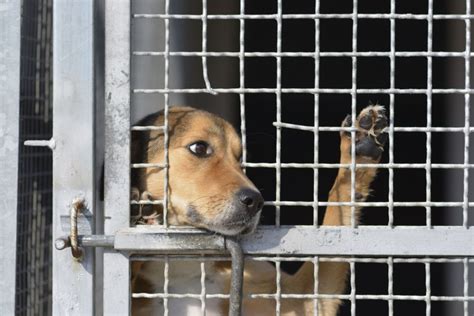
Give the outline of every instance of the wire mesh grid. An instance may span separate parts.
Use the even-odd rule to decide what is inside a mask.
[[[52,273],[51,268],[52,254],[51,250],[52,174],[52,155],[48,148],[44,148],[19,146],[18,214],[17,219],[18,230],[16,281],[16,315],[27,315],[50,314],[51,310]],[[20,120],[20,145],[26,140],[37,139],[49,139],[52,135],[52,109],[51,105],[52,91],[52,44],[52,1],[46,0],[37,2],[25,1],[22,7],[21,47]]]
[[[131,51],[132,58],[154,57],[165,59],[164,87],[150,88],[133,87],[132,94],[156,94],[164,96],[164,126],[136,126],[131,129],[136,133],[160,129],[164,131],[165,162],[161,164],[134,163],[131,168],[160,168],[168,170],[168,114],[171,94],[234,94],[238,96],[240,113],[240,128],[243,146],[242,167],[249,171],[253,169],[269,169],[274,171],[272,198],[264,203],[273,213],[275,227],[286,224],[281,215],[295,206],[312,209],[312,224],[316,229],[320,224],[320,207],[330,206],[351,207],[351,226],[357,229],[356,207],[385,208],[387,216],[383,224],[388,230],[396,226],[395,210],[403,208],[421,208],[425,210],[424,222],[409,225],[435,228],[432,219],[433,208],[461,208],[462,220],[458,226],[469,229],[469,208],[474,205],[469,200],[469,173],[472,166],[469,155],[470,117],[470,76],[471,40],[470,35],[471,3],[465,1],[465,12],[461,14],[435,14],[432,0],[426,4],[426,13],[398,13],[395,1],[390,1],[387,13],[360,13],[358,0],[351,1],[351,13],[321,13],[321,1],[314,1],[312,13],[284,13],[284,0],[275,0],[275,13],[247,14],[245,1],[240,0],[239,11],[231,14],[209,14],[207,0],[202,0],[202,12],[192,14],[170,13],[170,2],[165,0],[164,13],[134,13],[132,20],[148,19],[164,21],[164,51]],[[340,257],[288,257],[286,253],[276,257],[264,256],[247,256],[248,261],[272,261],[275,268],[275,292],[262,294],[256,293],[245,294],[252,299],[269,299],[275,301],[275,312],[278,316],[282,311],[282,301],[290,299],[311,299],[315,305],[314,313],[318,314],[318,305],[321,299],[340,299],[348,302],[348,314],[355,315],[360,301],[384,301],[387,315],[395,315],[399,302],[410,301],[423,302],[426,316],[439,313],[438,302],[457,302],[462,304],[462,315],[469,315],[469,302],[473,299],[469,287],[469,269],[472,258],[442,258],[443,254],[438,258],[397,258],[388,253],[386,258],[343,257],[342,252]],[[356,164],[355,155],[356,128],[322,125],[320,97],[326,95],[350,95],[350,114],[353,123],[357,119],[358,95],[384,95],[388,101],[386,105],[390,123],[386,131],[389,135],[386,162],[375,164]],[[149,256],[133,258],[136,260],[162,260],[164,280],[161,293],[132,293],[133,298],[163,299],[165,316],[169,313],[168,300],[190,298],[199,301],[203,315],[209,299],[228,299],[227,293],[208,293],[206,289],[206,263],[225,260],[217,257]],[[248,120],[255,119],[248,115],[248,98],[252,95],[269,94],[274,96],[275,115],[273,122],[275,140],[273,162],[254,162],[249,159],[247,126]],[[350,201],[329,202],[321,198],[319,182],[321,169],[349,168],[351,172],[351,188]],[[287,293],[281,288],[282,262],[312,262],[314,266],[314,285],[311,293]],[[386,195],[378,201],[359,202],[356,197],[356,168],[377,168],[388,174]],[[433,100],[435,95],[463,95],[464,124],[460,126],[433,126]],[[307,52],[283,51],[283,24],[292,20],[310,20],[313,24],[314,50]],[[348,165],[320,160],[320,139],[329,132],[351,132],[352,161]],[[200,293],[172,293],[169,271],[174,260],[198,260]],[[320,262],[343,262],[349,265],[348,290],[346,294],[319,293],[318,272]],[[170,87],[170,61],[174,58],[200,58],[202,63],[202,80],[204,87]],[[349,51],[321,51],[321,22],[327,20],[348,20],[351,24],[351,44]],[[464,65],[464,87],[448,88],[435,88],[433,84],[433,58],[462,58]],[[208,51],[208,22],[217,20],[238,21],[238,51]],[[447,20],[464,22],[465,45],[462,51],[433,50],[434,22]],[[179,20],[201,22],[201,50],[172,51],[170,47],[170,23]],[[463,135],[463,158],[461,163],[433,163],[432,137],[434,133],[459,133]],[[388,20],[389,28],[385,35],[389,40],[388,51],[358,51],[359,23],[365,20]],[[282,58],[311,58],[314,62],[313,87],[285,87],[282,81]],[[432,174],[436,170],[462,170],[462,199],[458,201],[440,201],[432,192]],[[285,162],[282,158],[283,134],[286,130],[312,134],[312,162]],[[425,126],[396,126],[396,98],[404,95],[420,95],[425,98]],[[281,173],[290,169],[312,170],[312,200],[291,200],[283,198],[281,190],[285,183]],[[389,66],[389,87],[360,87],[358,70],[359,58],[388,58]],[[273,21],[276,25],[276,39],[272,51],[246,51],[246,22]],[[422,171],[425,180],[423,201],[396,200],[395,174],[402,169]],[[432,272],[433,266],[439,264],[459,264],[462,268],[462,293],[446,295],[432,293],[432,284],[437,277]],[[418,51],[398,50],[396,42],[397,22],[406,21],[424,21],[426,28],[426,48]],[[284,96],[289,94],[310,94],[313,99],[313,124],[297,124],[284,121]],[[350,58],[350,87],[345,88],[320,85],[322,58]],[[212,82],[212,74],[208,73],[207,61],[211,58],[238,58],[239,82],[237,87],[219,87]],[[376,294],[362,294],[356,287],[357,271],[360,264],[385,265],[386,290]],[[396,135],[421,133],[426,136],[424,144],[425,160],[420,162],[400,162],[396,160]],[[246,63],[252,58],[269,58],[275,61],[274,87],[246,87],[247,70]],[[397,62],[406,58],[419,58],[426,66],[424,87],[401,87],[396,80]],[[424,293],[400,294],[393,284],[403,275],[395,273],[396,267],[405,264],[417,264],[423,266]],[[167,226],[167,213],[168,197],[161,201],[138,198],[130,203],[142,210],[145,205],[164,205],[162,224]],[[168,176],[166,175],[164,188],[168,188]],[[302,40],[307,36],[299,33]]]

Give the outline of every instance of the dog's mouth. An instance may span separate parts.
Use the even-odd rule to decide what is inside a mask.
[[[247,214],[243,214],[237,211],[237,212],[225,218],[219,222],[213,225],[212,230],[225,235],[232,236],[250,234],[255,230],[260,220],[261,210],[258,211],[258,212],[252,215]]]
[[[245,235],[250,234],[256,229],[259,220],[259,216],[255,216],[250,220],[245,220],[238,222],[223,223],[220,225],[213,225],[210,227],[208,229],[214,232],[227,236]]]
[[[252,216],[248,214],[243,214],[238,208],[230,207],[222,212],[222,214],[216,218],[212,220],[207,219],[199,213],[196,207],[190,204],[187,208],[187,217],[191,225],[196,227],[203,228],[207,230],[227,236],[232,236],[248,234],[252,233],[257,227],[260,218],[261,210]]]
[[[244,235],[252,233],[255,230],[259,220],[259,214],[255,216],[248,220],[243,220],[238,222],[226,223],[223,225],[225,230],[228,232],[232,232],[237,231],[237,233],[233,234],[227,234],[230,235]]]

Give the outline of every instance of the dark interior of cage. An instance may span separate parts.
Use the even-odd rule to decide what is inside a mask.
[[[244,93],[248,162],[275,162],[277,137],[275,128],[277,93]],[[426,127],[428,123],[427,110],[427,93],[393,93],[392,100],[395,127]],[[282,19],[281,52],[315,52],[315,20],[309,19]],[[356,89],[388,90],[390,86],[390,58],[386,56],[357,57]],[[426,168],[393,169],[393,200],[406,202],[427,201]],[[426,56],[395,56],[394,89],[428,89],[428,64]],[[319,47],[321,52],[352,52],[353,22],[351,18],[320,19],[320,34]],[[367,19],[359,18],[357,22],[357,52],[390,52],[390,19]],[[169,97],[221,114],[239,129],[239,95],[235,93],[221,93],[215,96],[206,93],[184,94]],[[314,163],[314,134],[308,131],[281,129],[281,163]],[[277,52],[277,21],[273,19],[245,19],[244,52]],[[395,24],[395,51],[424,52],[428,50],[428,21],[424,19],[396,19]],[[351,90],[353,69],[351,56],[341,57],[319,57],[319,88]],[[281,88],[315,88],[315,58],[311,55],[307,57],[281,57]],[[281,168],[281,201],[313,201],[313,168]],[[464,126],[464,94],[435,94],[431,96],[431,126]],[[427,135],[425,131],[413,132],[395,132],[393,142],[393,162],[398,163],[425,163],[427,159]],[[277,64],[275,56],[263,57],[248,56],[244,58],[244,87],[250,89],[275,88],[277,80]],[[313,93],[281,93],[282,122],[314,126],[315,97]],[[463,169],[434,169],[430,170],[432,201],[462,201],[463,187]],[[427,290],[424,264],[395,263],[393,269],[393,293],[403,295],[425,295]],[[432,51],[465,51],[464,20],[433,20]],[[431,162],[436,163],[463,163],[464,133],[435,133],[431,135]],[[462,264],[448,264],[431,264],[431,295],[462,295]],[[432,63],[432,88],[464,88],[464,58],[433,58]],[[346,115],[351,113],[351,93],[319,93],[319,126],[339,126]],[[356,263],[356,286],[358,294],[387,294],[388,280],[387,264]],[[239,51],[238,40],[224,40],[218,29],[225,29],[238,34],[238,20],[208,20],[208,51]],[[238,76],[223,79],[223,69],[233,69],[229,74],[238,74],[238,58],[208,57],[209,81],[218,88],[239,87]],[[247,168],[247,174],[261,191],[266,201],[275,201],[276,171],[272,168]],[[406,207],[393,207],[393,225],[424,226],[428,220],[426,206]],[[319,163],[337,163],[339,158],[339,132],[320,132],[318,145]],[[311,206],[280,206],[281,225],[312,225],[314,212]],[[431,207],[431,225],[461,225],[463,220],[461,207]],[[381,167],[368,202],[387,202],[389,198],[389,170]],[[318,173],[318,201],[327,201],[329,191],[337,173],[337,168],[319,168]],[[389,218],[388,207],[366,207],[363,212],[361,225],[387,225]],[[370,104],[381,104],[390,109],[390,94],[385,92],[357,93],[356,99],[357,111]],[[361,315],[380,315],[388,313],[388,300],[357,300],[357,313]],[[422,314],[426,312],[426,301],[394,300],[393,306],[395,315]],[[277,10],[276,0],[245,1],[245,14],[275,14]],[[460,314],[464,305],[461,301],[433,301],[430,315]],[[283,1],[283,14],[314,14],[314,1]],[[352,13],[353,1],[320,1],[320,13]],[[428,7],[426,2],[396,1],[396,13],[427,14]],[[358,1],[358,13],[390,13],[390,2]],[[171,41],[172,51],[200,51],[200,37],[187,41]],[[199,70],[186,72],[185,86],[179,88],[203,87],[202,74]],[[200,22],[184,20],[171,20],[171,34],[181,28],[188,30],[199,26]],[[185,7],[171,4],[171,12],[178,14],[201,14],[200,4]],[[275,225],[275,206],[265,206],[260,225]],[[444,2],[434,2],[434,13],[463,12],[464,7],[449,6]],[[209,13],[235,13],[238,7],[228,6],[210,1]],[[199,58],[175,57],[186,68],[200,63]],[[293,274],[301,265],[294,262],[283,262],[282,269]],[[350,315],[350,302],[346,300],[339,315]],[[320,206],[318,222],[322,222],[325,206]],[[387,149],[381,163],[389,162],[389,153]]]
[[[272,124],[275,120],[275,94],[246,94],[248,161],[274,162],[276,132]],[[395,94],[394,99],[394,126],[427,126],[427,94]],[[357,34],[357,51],[390,51],[390,20],[359,19]],[[394,201],[426,201],[426,169],[397,169],[394,173]],[[390,88],[390,59],[385,57],[358,57],[357,62],[357,88]],[[282,169],[281,201],[313,201],[313,169]],[[464,126],[464,95],[433,94],[432,99],[432,126]],[[321,19],[320,24],[320,51],[351,51],[352,31],[352,20],[336,19]],[[314,52],[314,20],[283,20],[282,51]],[[282,130],[282,162],[313,163],[313,133],[286,129]],[[397,20],[395,24],[396,39],[395,44],[396,51],[427,51],[427,20]],[[320,57],[319,86],[323,88],[351,88],[351,57]],[[462,169],[432,169],[431,193],[433,201],[462,201]],[[407,58],[395,57],[395,88],[427,88],[427,60],[422,57]],[[314,87],[314,58],[282,58],[282,88]],[[393,145],[395,162],[406,163],[426,162],[426,133],[401,133],[395,133]],[[314,96],[310,94],[289,94],[282,94],[282,122],[313,126]],[[463,133],[432,133],[431,160],[438,163],[463,163]],[[433,88],[464,88],[464,59],[433,58],[432,79]],[[319,94],[319,126],[338,126],[346,115],[351,113],[351,94]],[[394,269],[394,294],[425,294],[425,268],[419,264],[395,264]],[[433,26],[433,51],[464,50],[464,21],[436,21]],[[387,293],[387,266],[382,264],[356,264],[356,293]],[[453,295],[462,291],[462,266],[434,264],[431,271],[431,294]],[[276,51],[276,24],[247,21],[245,43],[247,51]],[[276,80],[276,63],[273,59],[246,58],[245,71],[246,87],[274,87]],[[313,207],[281,206],[281,223],[287,225],[312,225]],[[426,225],[426,207],[394,207],[394,225]],[[338,132],[319,132],[319,162],[338,162]],[[275,171],[270,169],[250,169],[246,171],[261,189],[266,200],[275,200]],[[432,207],[432,225],[462,225],[462,208]],[[368,207],[363,210],[361,225],[386,225],[388,221],[388,207]],[[388,201],[388,169],[381,169],[372,187],[373,192],[368,201]],[[320,169],[318,180],[318,201],[327,201],[329,191],[336,175],[337,169]],[[387,301],[359,300],[357,304],[357,313],[361,315],[382,315],[388,312]],[[420,315],[425,313],[425,303],[417,301],[394,301],[395,315]],[[390,94],[357,94],[357,111],[371,103],[389,106]],[[430,315],[462,314],[462,302],[435,302]],[[352,1],[321,1],[321,12],[352,13]],[[390,1],[358,1],[358,12],[390,12]],[[396,1],[396,12],[427,13],[427,2]],[[312,1],[282,2],[286,13],[313,13],[314,9]],[[275,12],[275,1],[246,2],[248,12]],[[272,225],[275,220],[275,207],[265,207],[261,224]],[[434,1],[434,12],[448,12],[447,2]],[[350,315],[350,303],[346,301],[339,315]],[[289,263],[281,266],[288,271],[295,271],[299,265]],[[319,224],[324,216],[324,207],[319,207]],[[381,160],[383,164],[389,161],[388,149]],[[448,38],[448,34],[461,34],[456,40]]]

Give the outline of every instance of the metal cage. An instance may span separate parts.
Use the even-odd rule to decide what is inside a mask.
[[[275,301],[275,314],[280,316],[282,299],[312,299],[316,307],[320,299],[342,299],[341,315],[382,314],[469,315],[473,313],[472,265],[474,252],[472,227],[470,123],[471,115],[471,1],[411,3],[393,0],[377,3],[353,0],[332,3],[320,0],[299,2],[280,0],[219,2],[207,0],[190,4],[182,0],[53,1],[52,18],[49,0],[38,4],[38,21],[31,51],[27,39],[22,40],[22,61],[14,56],[21,42],[0,29],[10,46],[7,71],[15,67],[9,77],[22,86],[8,86],[6,119],[13,122],[4,133],[21,146],[0,151],[0,159],[11,166],[0,184],[11,191],[5,207],[18,219],[17,229],[0,230],[3,250],[16,249],[16,312],[32,307],[37,312],[78,315],[89,314],[128,315],[132,297],[162,300],[165,315],[169,315],[169,300],[186,299],[197,301],[204,316],[208,300],[230,300],[233,315],[239,314],[242,259],[239,247],[246,261],[269,261],[276,267],[275,293],[249,293],[248,298]],[[242,166],[265,195],[262,225],[252,234],[236,240],[194,229],[168,226],[167,218],[168,195],[162,201],[130,200],[130,176],[132,168],[168,168],[168,111],[173,104],[201,105],[218,113],[239,127],[244,148]],[[339,127],[345,113],[349,113],[354,123],[359,106],[371,102],[384,103],[389,113],[388,144],[383,161],[375,166],[356,164],[354,154],[351,163],[343,166],[337,162],[337,138],[341,130],[352,133],[352,147],[355,151],[355,129]],[[130,163],[130,135],[153,129],[164,130],[165,164]],[[164,262],[164,290],[148,293],[130,293],[130,261],[155,260]],[[322,262],[349,263],[348,290],[341,295],[318,292],[318,267]],[[179,260],[195,262],[201,277],[200,292],[173,293],[169,278],[170,265]],[[315,285],[311,294],[281,292],[281,271],[296,271],[303,261],[313,262]],[[206,263],[232,259],[233,285],[230,293],[208,293]],[[351,202],[328,202],[326,193],[337,168],[350,168],[352,176]],[[164,206],[163,224],[155,226],[130,225],[130,207],[134,205],[159,204]],[[355,168],[380,168],[373,196],[366,202],[356,201]],[[320,224],[327,205],[351,206],[353,217],[351,226],[325,227]],[[137,118],[162,108],[166,116],[163,126],[133,126]],[[52,175],[47,150],[21,147],[25,139],[27,144],[52,148]],[[364,206],[366,216],[360,225],[355,225],[355,207]],[[59,250],[72,246],[73,251],[52,251],[52,273],[49,269],[51,237]],[[28,18],[26,1],[23,5],[22,36]],[[6,242],[7,236],[16,235],[18,247]],[[54,90],[51,94],[50,59],[52,57]],[[8,12],[17,17],[20,7],[12,5]],[[5,267],[11,265],[11,255],[1,259]],[[7,313],[14,298],[4,299]],[[24,259],[35,268],[25,271]],[[52,95],[54,125],[50,120]],[[51,227],[49,213],[52,200],[53,206]],[[27,68],[33,57],[36,67]],[[52,284],[52,307],[48,304]],[[29,281],[42,290],[32,290]],[[29,122],[41,120],[41,127]],[[103,178],[103,203],[100,197]],[[30,290],[21,292],[24,283]]]

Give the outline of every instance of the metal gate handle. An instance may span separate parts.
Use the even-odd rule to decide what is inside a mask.
[[[232,263],[230,294],[229,311],[229,316],[240,316],[241,314],[242,297],[243,291],[243,279],[244,261],[244,257],[242,249],[238,241],[230,237],[226,237],[225,241],[226,243],[226,247],[229,251],[231,255]]]
[[[82,198],[77,198],[72,201],[70,212],[70,235],[61,237],[55,240],[55,248],[58,250],[62,250],[66,248],[71,247],[71,252],[73,257],[79,260],[83,257],[83,248],[79,246],[77,222],[77,219],[80,212],[85,206],[85,200]]]
[[[78,239],[77,218],[79,213],[84,207],[85,202],[83,198],[75,198],[72,203],[70,213],[70,242],[72,254],[74,258],[79,259],[83,256],[83,250],[80,246],[79,248]]]
[[[242,307],[244,259],[244,255],[237,237],[229,237],[210,235],[207,233],[202,233],[198,236],[193,236],[194,245],[206,245],[205,251],[223,251],[227,250],[230,254],[232,263],[231,268],[231,277],[229,307],[229,316],[241,316]],[[56,239],[55,244],[56,249],[61,250],[71,246],[73,256],[80,259],[83,254],[83,247],[100,247],[115,248],[116,250],[129,251],[130,240],[117,246],[117,240],[116,236],[99,235],[86,235],[78,236],[77,219],[80,211],[85,207],[85,203],[83,199],[75,199],[71,205],[70,216],[70,220],[71,226],[70,231],[70,235]],[[178,231],[172,238],[173,233],[163,233],[157,235],[164,238],[160,244],[168,245],[170,250],[183,250],[182,236],[189,234]],[[203,249],[198,247],[192,247],[194,252],[202,253]],[[164,251],[166,247],[159,250]],[[174,240],[174,244],[169,242]]]

